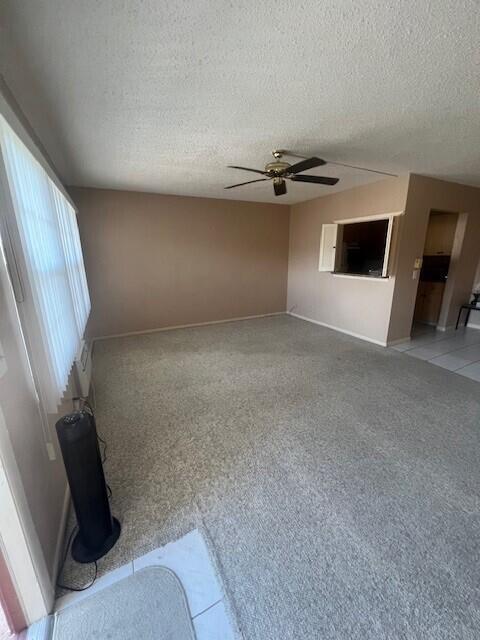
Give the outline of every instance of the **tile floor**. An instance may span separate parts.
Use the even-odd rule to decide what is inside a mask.
[[[55,612],[72,605],[147,566],[162,565],[172,570],[179,578],[185,591],[196,635],[197,640],[234,640],[235,636],[226,609],[224,595],[211,561],[204,541],[199,531],[195,529],[176,541],[148,553],[100,577],[91,588],[84,592],[68,594],[57,599],[55,608]]]
[[[407,342],[395,345],[391,348],[409,355],[426,361],[480,382],[480,329],[460,327],[458,330],[438,331],[433,327],[426,325],[414,325],[411,339]]]

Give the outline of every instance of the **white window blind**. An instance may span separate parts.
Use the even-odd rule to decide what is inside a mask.
[[[90,310],[90,302],[76,218],[76,211],[30,152],[4,120],[0,117],[0,144],[15,215],[15,223],[22,254],[23,277],[28,280],[30,296],[24,303],[28,308],[26,334],[35,356],[39,392],[47,412],[55,413],[66,388],[72,365],[79,350]]]

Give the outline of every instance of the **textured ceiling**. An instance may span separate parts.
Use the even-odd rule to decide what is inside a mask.
[[[311,172],[342,177],[336,188],[290,183],[288,196],[273,198],[271,184],[262,183],[224,192],[223,186],[256,177],[226,168],[227,163],[261,168],[276,147],[396,173],[415,172],[480,186],[480,13],[478,1],[450,0],[357,1],[339,0],[256,1],[196,0],[165,2],[157,0],[3,0],[2,10],[8,29],[39,88],[38,99],[57,129],[62,148],[47,148],[65,180],[71,184],[154,191],[165,193],[291,203],[306,200],[382,176],[330,167]]]

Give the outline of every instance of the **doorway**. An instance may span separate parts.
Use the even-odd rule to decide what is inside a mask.
[[[445,212],[433,210],[430,213],[425,243],[414,314],[414,324],[419,325],[437,326],[449,271],[453,245],[458,219],[458,213]]]

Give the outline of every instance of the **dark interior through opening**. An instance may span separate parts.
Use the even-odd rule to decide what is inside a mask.
[[[382,277],[389,219],[376,220],[342,225],[342,239],[341,260],[337,271],[341,273],[364,275],[375,277]]]

